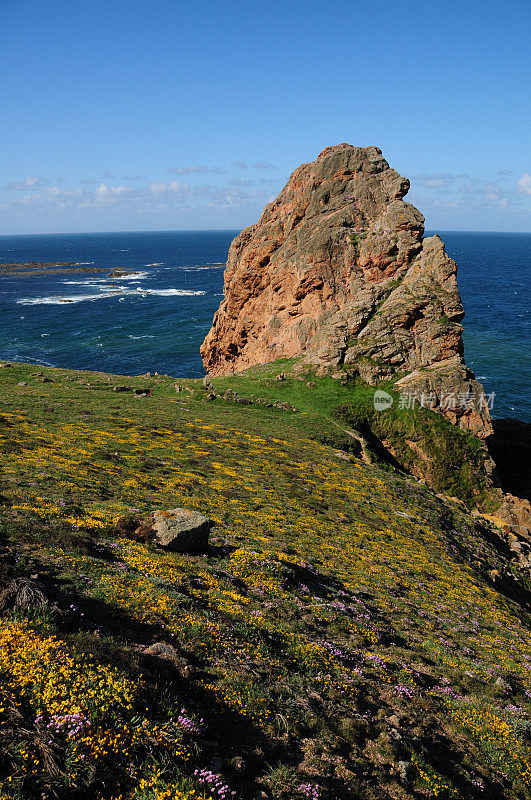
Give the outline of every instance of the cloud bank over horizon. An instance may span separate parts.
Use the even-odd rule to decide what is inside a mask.
[[[111,171],[105,170],[98,176],[88,176],[73,180],[62,177],[54,180],[43,177],[29,175],[0,187],[0,211],[2,215],[0,234],[44,232],[66,232],[123,229],[124,220],[129,220],[130,230],[156,229],[165,227],[220,228],[230,229],[254,220],[268,201],[282,188],[287,176],[263,178],[263,170],[280,171],[273,165],[261,159],[250,164],[238,163],[229,167],[221,166],[193,165],[167,168],[166,173],[188,179],[150,180],[145,175],[135,174],[118,177]],[[257,169],[262,174],[242,179],[229,175],[243,168],[252,176]],[[206,182],[205,176],[214,176]]]
[[[168,180],[164,178],[150,180],[148,176],[139,174],[116,176],[112,171],[103,170],[99,176],[89,176],[75,179],[28,175],[5,184],[0,190],[1,234],[109,230],[144,230],[194,228],[237,229],[256,221],[267,203],[277,195],[289,177],[268,160],[258,159],[249,163],[237,160],[228,165],[192,165],[166,168],[166,174],[179,176]],[[501,229],[518,231],[529,229],[531,209],[531,175],[524,171],[518,181],[512,169],[500,169],[491,177],[476,176],[466,173],[421,173],[411,176],[411,188],[406,200],[417,206],[426,218],[426,228],[488,230],[497,220]],[[244,170],[246,178],[237,176]]]

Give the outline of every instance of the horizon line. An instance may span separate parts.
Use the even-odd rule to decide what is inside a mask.
[[[100,231],[62,231],[34,233],[0,233],[0,238],[22,237],[25,236],[65,236],[70,235],[77,236],[92,235],[115,234],[124,234],[171,233],[225,233],[239,232],[250,226],[244,226],[244,228],[211,228],[161,229],[116,230]],[[440,231],[444,233],[471,233],[531,235],[531,231],[484,230],[474,229],[433,228],[429,227],[424,230],[435,233]]]

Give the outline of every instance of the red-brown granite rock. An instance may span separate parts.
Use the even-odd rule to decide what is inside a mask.
[[[464,364],[461,320],[464,314],[456,282],[456,264],[447,254],[439,236],[424,238],[424,219],[418,210],[404,200],[410,182],[391,169],[377,147],[360,148],[342,144],[324,149],[317,159],[296,169],[277,198],[266,207],[259,221],[241,232],[231,244],[225,275],[225,296],[201,349],[205,370],[211,375],[226,375],[281,358],[297,356],[321,373],[345,370],[373,384],[398,372],[405,373],[403,388],[409,394],[433,393],[433,406],[462,427],[484,437],[492,433],[488,408],[477,408],[476,401],[463,408],[463,395],[480,397],[484,390]],[[455,393],[456,405],[444,410],[440,397]]]

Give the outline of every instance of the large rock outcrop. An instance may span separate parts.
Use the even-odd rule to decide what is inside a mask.
[[[461,320],[464,314],[456,282],[456,264],[447,254],[439,236],[424,238],[424,218],[417,209],[403,200],[409,188],[409,181],[390,168],[377,147],[360,148],[342,144],[324,149],[317,159],[296,169],[277,198],[266,207],[258,223],[243,230],[231,243],[225,275],[225,295],[200,352],[209,375],[225,375],[280,358],[302,356],[302,364],[312,365],[320,372],[358,374],[371,384],[400,373],[399,390],[410,396],[429,398],[430,404],[462,427],[484,437],[491,433],[489,411],[481,400],[484,390],[464,364]]]

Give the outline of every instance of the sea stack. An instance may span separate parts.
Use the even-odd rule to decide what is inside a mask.
[[[461,321],[464,313],[456,281],[457,265],[447,254],[439,235],[424,237],[423,215],[404,199],[411,183],[389,167],[379,148],[341,144],[324,149],[315,161],[297,167],[276,199],[267,205],[257,223],[244,229],[231,244],[225,274],[225,295],[201,350],[205,370],[212,376],[230,374],[282,358],[299,357],[295,368],[312,366],[316,372],[357,376],[372,385],[384,379],[396,379],[395,387],[403,393],[432,396],[432,406],[462,428],[484,438],[493,432],[487,407],[476,400],[485,394],[464,361]],[[474,396],[474,403],[463,399]]]

